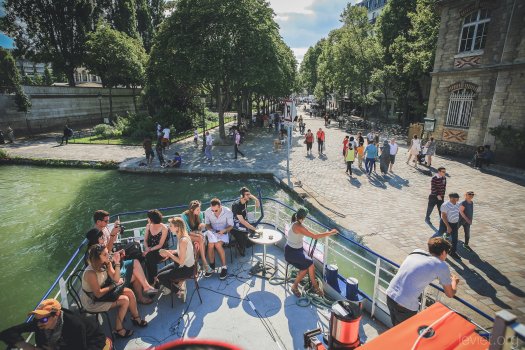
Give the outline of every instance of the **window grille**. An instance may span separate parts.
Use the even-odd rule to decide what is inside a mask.
[[[444,125],[449,126],[467,128],[470,126],[471,116],[472,112],[475,93],[473,90],[467,89],[459,89],[451,93],[448,111],[446,120]]]

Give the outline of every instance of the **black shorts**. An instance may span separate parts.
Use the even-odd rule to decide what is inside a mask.
[[[393,164],[395,163],[395,155],[391,155],[389,156],[390,160],[390,163]]]

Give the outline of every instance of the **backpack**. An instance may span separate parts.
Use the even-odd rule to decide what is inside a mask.
[[[67,133],[67,134],[69,137],[73,136],[73,132],[74,133],[72,129],[70,128],[68,128]]]

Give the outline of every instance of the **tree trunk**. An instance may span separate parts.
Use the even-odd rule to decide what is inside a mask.
[[[219,128],[220,136],[221,140],[226,138],[225,132],[224,117],[224,112],[222,99],[222,95],[220,86],[218,86],[217,91],[217,107],[219,118]]]
[[[253,98],[252,94],[249,94],[249,96],[247,100],[248,104],[248,114],[247,114],[250,118],[250,120],[253,115],[252,104],[253,106]]]
[[[137,109],[136,92],[136,88],[134,85],[132,88],[132,95],[134,107],[135,114],[137,114]]]
[[[237,97],[237,126],[240,126],[242,122],[243,107],[243,103],[242,94],[239,94]]]
[[[75,87],[76,85],[74,77],[74,67],[67,67],[66,69],[66,73],[68,80],[68,85],[71,87]]]
[[[112,99],[112,87],[109,87],[109,102],[110,106],[109,117],[111,119],[113,118]]]

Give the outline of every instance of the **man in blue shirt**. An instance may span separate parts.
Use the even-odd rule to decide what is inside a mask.
[[[167,167],[169,167],[180,168],[182,164],[182,159],[181,155],[177,152],[175,152],[175,156],[174,159],[168,162]]]
[[[364,153],[365,157],[365,169],[368,175],[370,175],[373,167],[374,167],[375,163],[375,159],[376,159],[378,155],[378,151],[376,145],[372,142],[367,145],[367,146]]]

